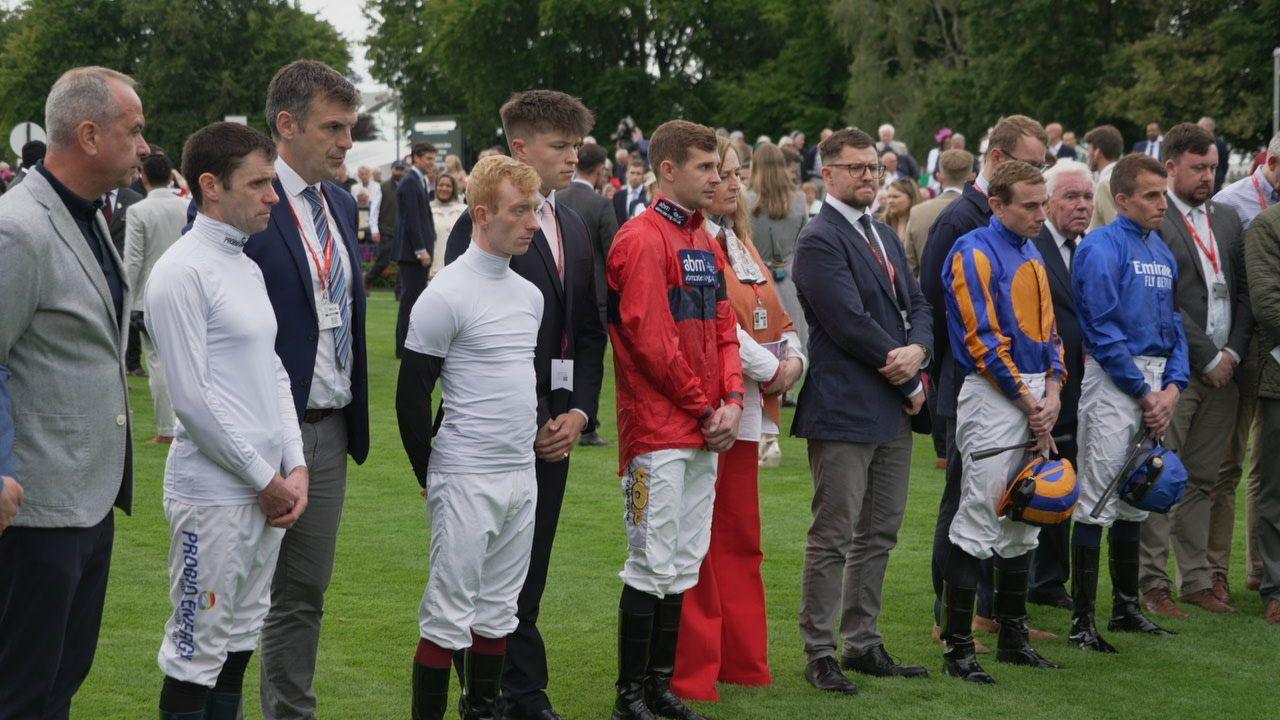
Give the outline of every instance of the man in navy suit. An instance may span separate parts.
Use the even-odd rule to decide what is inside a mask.
[[[1039,235],[1034,241],[1041,255],[1046,269],[1058,332],[1061,339],[1067,378],[1060,396],[1061,409],[1052,432],[1054,436],[1071,435],[1072,441],[1058,443],[1059,454],[1075,464],[1077,451],[1075,436],[1084,358],[1081,334],[1071,278],[1071,266],[1076,246],[1089,226],[1093,211],[1094,182],[1088,166],[1073,160],[1061,160],[1044,173],[1048,198],[1047,219]],[[1070,574],[1069,522],[1041,528],[1030,575],[1028,601],[1072,610],[1074,604],[1065,586]]]
[[[924,677],[924,667],[897,664],[885,650],[877,623],[887,562],[904,517],[911,463],[913,416],[920,415],[926,395],[920,371],[927,362],[933,340],[930,309],[907,262],[901,241],[892,229],[871,219],[870,210],[884,173],[871,137],[861,130],[845,128],[821,143],[822,172],[828,193],[818,216],[800,232],[793,269],[798,296],[810,325],[810,370],[800,394],[792,434],[806,439],[816,495],[806,551],[800,622],[807,657],[806,678],[818,690],[853,695],[857,688],[839,670],[837,651],[845,668],[880,677]],[[841,618],[842,643],[836,638],[836,616]]]
[[[991,216],[986,190],[996,167],[1011,159],[1020,160],[1038,168],[1044,168],[1048,138],[1044,128],[1036,121],[1021,114],[1000,119],[990,134],[986,160],[976,181],[965,186],[961,197],[942,212],[932,226],[920,262],[922,291],[933,309],[933,336],[935,340],[931,376],[937,384],[937,415],[946,419],[946,441],[948,456],[945,485],[935,529],[932,568],[935,597],[935,616],[940,617],[942,587],[946,560],[950,550],[949,528],[959,506],[961,488],[962,460],[955,446],[956,400],[964,377],[957,370],[948,339],[943,286],[941,276],[944,263],[957,239],[970,231],[987,225]],[[978,616],[990,624],[992,592],[990,563],[985,561],[979,582]]]
[[[275,189],[281,200],[272,208],[267,229],[250,237],[244,252],[260,266],[278,325],[275,348],[289,376],[310,474],[307,510],[285,535],[271,589],[271,605],[261,637],[261,696],[264,719],[315,718],[316,700],[312,687],[326,590],[330,581],[347,477],[347,455],[361,464],[368,454],[369,432],[364,296],[357,244],[357,210],[354,198],[333,180],[350,147],[360,97],[351,82],[321,62],[301,60],[280,69],[267,90],[266,116],[277,145]]]
[[[626,173],[626,182],[623,188],[619,189],[613,196],[612,200],[619,227],[633,216],[636,207],[646,208],[650,202],[644,189],[644,179],[648,169],[644,161],[634,157],[629,162]]]
[[[596,303],[594,263],[590,237],[583,218],[555,197],[570,184],[578,161],[577,152],[595,117],[578,99],[556,91],[533,90],[513,95],[500,111],[512,157],[534,167],[542,183],[539,193],[539,226],[528,252],[511,260],[511,269],[542,291],[544,305],[534,358],[538,402],[535,470],[538,490],[530,566],[517,604],[518,628],[508,639],[501,704],[509,720],[559,720],[546,693],[549,681],[544,643],[536,625],[569,470],[569,460],[581,433],[595,430],[606,337]],[[471,242],[471,216],[465,213],[450,232],[446,252],[446,264],[461,256]]]
[[[401,356],[408,328],[410,313],[414,303],[426,286],[436,238],[436,234],[429,204],[431,196],[427,176],[435,168],[437,149],[428,142],[415,143],[411,151],[411,166],[397,186],[397,224],[393,257],[398,264],[401,287],[400,303],[396,329],[396,357]]]
[[[1133,145],[1132,152],[1149,156],[1157,160],[1162,160],[1163,144],[1163,138],[1161,128],[1159,124],[1155,122],[1149,122],[1146,127],[1146,139],[1138,142]]]

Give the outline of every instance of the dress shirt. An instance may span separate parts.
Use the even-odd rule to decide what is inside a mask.
[[[1046,220],[1046,225],[1049,229],[1061,256],[1065,267],[1070,271],[1073,259],[1073,250],[1067,244],[1067,238],[1056,227],[1052,222]],[[1074,239],[1073,244],[1078,244],[1081,238],[1079,236]]]
[[[96,218],[102,207],[102,198],[88,199],[82,198],[67,187],[47,169],[41,160],[35,167],[49,182],[71,215],[94,256],[103,274],[110,292],[115,312],[115,319],[118,323],[123,314],[124,296],[124,285],[120,269],[117,265],[110,249],[109,238],[103,237]]]
[[[368,227],[371,234],[379,233],[378,219],[382,196],[380,185],[371,179],[367,185],[359,184],[353,187],[353,196],[362,189],[367,192],[369,198],[367,207]]]
[[[875,228],[874,219],[871,223],[873,238],[866,238],[861,229],[859,221],[863,215],[868,215],[867,209],[857,209],[837,199],[834,195],[829,193],[824,201],[836,210],[850,223],[861,238],[869,244],[874,242],[881,257],[885,263],[891,263],[893,259],[886,253],[884,245]],[[917,394],[923,392],[923,381],[908,396],[913,397]],[[899,303],[897,292],[894,287],[894,297],[895,303]],[[894,269],[899,272],[905,271],[910,272],[908,268]],[[924,348],[926,362],[929,355],[928,349]]]
[[[320,331],[312,383],[307,403],[307,409],[339,409],[349,404],[352,399],[350,363],[346,369],[338,369],[334,336],[338,328]],[[321,289],[321,278],[316,259],[323,263],[324,253],[321,247],[310,205],[302,195],[308,184],[282,159],[277,157],[275,166],[279,180],[291,207],[303,240],[310,247],[303,249],[311,280],[316,304],[327,300],[327,291]],[[345,243],[320,184],[310,185],[318,191],[324,206],[333,246],[334,261],[340,264],[347,277],[346,290],[348,303],[355,303],[351,295],[353,284]]]
[[[1145,149],[1145,154],[1160,161],[1163,142],[1163,135],[1153,141],[1148,140]]]
[[[1109,180],[1117,161],[1112,161],[1100,170],[1097,175],[1097,181],[1098,183]]]
[[[555,190],[545,197],[539,192],[538,218],[540,227],[548,244],[554,262],[558,269],[560,278],[563,283],[564,273],[561,258],[563,251],[557,220],[555,214],[556,207],[555,200]],[[550,212],[546,212],[549,206]]]
[[[1242,229],[1247,231],[1256,216],[1269,207],[1280,203],[1280,189],[1273,187],[1264,174],[1263,168],[1259,167],[1255,172],[1228,185],[1215,195],[1213,199],[1215,203],[1230,207],[1236,211],[1242,223]]]
[[[1233,350],[1226,347],[1229,337],[1231,321],[1231,298],[1216,298],[1214,291],[1215,283],[1226,283],[1225,274],[1217,268],[1193,237],[1193,241],[1202,270],[1208,301],[1208,309],[1204,331],[1217,347],[1231,353],[1238,363],[1240,359]],[[1222,254],[1210,227],[1204,203],[1193,208],[1172,191],[1166,194],[1182,216],[1190,219],[1201,241],[1214,252],[1219,262],[1218,268],[1222,267]],[[1220,354],[1201,370],[1205,374],[1213,370],[1221,360]]]

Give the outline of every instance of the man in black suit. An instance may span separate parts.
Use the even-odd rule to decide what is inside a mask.
[[[614,194],[612,200],[617,222],[619,227],[634,215],[637,207],[648,208],[649,200],[644,188],[644,181],[648,168],[644,161],[633,157],[629,162],[626,172],[626,182],[623,187]]]
[[[1067,379],[1060,396],[1061,409],[1052,432],[1054,436],[1071,435],[1072,441],[1058,443],[1059,454],[1076,464],[1077,445],[1074,439],[1083,370],[1083,346],[1070,272],[1076,246],[1089,226],[1093,211],[1094,184],[1090,168],[1077,161],[1064,158],[1044,173],[1048,195],[1047,218],[1039,236],[1034,241],[1042,257],[1046,269],[1058,332],[1061,339]],[[1070,609],[1074,606],[1065,585],[1070,574],[1069,522],[1041,528],[1029,580],[1028,602]]]
[[[569,185],[578,161],[578,148],[595,121],[593,115],[578,99],[556,91],[534,90],[515,94],[501,109],[503,126],[513,157],[534,167],[541,180],[539,215],[541,231],[535,234],[529,253],[511,258],[511,268],[542,291],[544,306],[535,355],[539,430],[535,446],[538,493],[531,563],[518,603],[519,628],[509,637],[503,682],[505,717],[515,719],[558,720],[545,691],[548,684],[545,647],[536,625],[569,469],[569,457],[582,432],[595,430],[606,337],[597,308],[593,253],[589,232],[580,215],[555,199]],[[460,256],[470,244],[472,225],[469,213],[460,218],[448,238],[446,264]]]
[[[949,529],[960,502],[962,461],[955,445],[956,400],[964,377],[956,368],[948,337],[941,272],[956,240],[970,231],[988,225],[991,215],[986,190],[996,167],[1011,159],[1021,160],[1037,168],[1044,168],[1047,140],[1046,130],[1036,121],[1021,114],[1000,119],[989,136],[987,156],[979,177],[965,186],[962,196],[945,209],[934,222],[921,258],[921,288],[932,309],[934,348],[931,376],[938,387],[938,404],[937,415],[945,419],[948,460],[945,488],[940,503],[933,548],[932,571],[936,598],[935,617],[941,612],[941,595],[946,560],[950,550]],[[990,563],[985,563],[979,582],[978,616],[985,620],[982,629],[990,629],[992,589]]]
[[[430,198],[427,174],[435,168],[436,149],[432,144],[423,142],[414,144],[411,153],[411,165],[396,189],[397,219],[393,257],[398,264],[401,290],[396,332],[396,357],[401,357],[413,305],[427,284],[436,234],[429,204]]]
[[[381,183],[381,200],[377,220],[378,233],[379,237],[375,239],[377,246],[377,253],[374,262],[365,276],[364,282],[367,294],[374,283],[382,274],[390,263],[395,244],[398,215],[397,193],[398,185],[406,173],[407,167],[402,161],[397,160],[391,164],[391,177]]]
[[[913,417],[921,414],[926,396],[921,374],[933,342],[929,308],[910,269],[900,240],[892,229],[871,219],[870,210],[884,173],[871,137],[861,130],[845,128],[820,144],[827,195],[821,211],[797,239],[793,272],[799,297],[810,327],[810,370],[799,399],[791,433],[806,439],[816,495],[806,549],[800,623],[807,659],[805,677],[817,690],[854,695],[856,688],[840,671],[840,666],[865,674],[883,677],[924,677],[924,667],[897,664],[885,650],[878,625],[885,571],[904,517],[911,463]],[[842,639],[836,636],[836,618],[840,618]]]
[[[347,456],[363,464],[369,449],[369,426],[364,296],[357,243],[357,209],[354,197],[332,181],[352,144],[351,132],[357,120],[358,92],[345,77],[322,63],[301,59],[278,70],[267,90],[266,114],[277,148],[275,192],[281,200],[272,208],[267,229],[250,237],[244,253],[260,267],[278,327],[275,349],[291,381],[310,478],[305,512],[283,538],[271,590],[271,604],[261,636],[261,706],[266,720],[299,720],[316,717],[316,697],[312,687],[324,608],[324,596],[331,579],[347,480]]]
[[[126,215],[128,207],[143,199],[143,195],[125,186],[106,192],[102,197],[102,211],[107,221],[112,243],[122,257],[124,252],[124,237],[126,226]],[[130,375],[145,376],[141,363],[140,328],[131,321],[129,325],[128,341],[125,356],[126,368]],[[132,180],[131,176],[125,180]]]
[[[1157,160],[1162,160],[1162,156],[1164,140],[1159,123],[1151,122],[1146,125],[1146,138],[1135,143],[1132,148],[1132,152],[1149,156]]]

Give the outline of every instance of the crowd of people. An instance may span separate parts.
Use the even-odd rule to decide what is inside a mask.
[[[445,718],[451,674],[460,675],[462,717],[556,720],[538,615],[574,448],[609,443],[598,430],[614,420],[627,555],[621,571],[614,720],[703,719],[685,700],[716,701],[718,684],[770,685],[759,493],[759,468],[778,464],[783,403],[796,402],[791,434],[805,439],[815,494],[803,562],[799,625],[809,684],[826,693],[856,694],[850,675],[924,678],[927,668],[895,660],[878,628],[886,569],[904,519],[915,434],[929,435],[946,475],[933,544],[934,630],[947,676],[992,684],[975,631],[996,632],[995,661],[1056,670],[1030,642],[1049,633],[1028,627],[1028,602],[1071,609],[1070,643],[1088,652],[1119,653],[1097,625],[1102,536],[1107,529],[1112,601],[1106,632],[1174,635],[1152,619],[1234,611],[1230,553],[1238,482],[1249,467],[1245,588],[1261,593],[1267,623],[1280,625],[1280,447],[1271,442],[1280,424],[1280,134],[1273,138],[1249,174],[1226,185],[1226,149],[1207,118],[1162,130],[1154,122],[1130,154],[1109,124],[1076,136],[1021,114],[998,119],[973,154],[945,127],[921,165],[890,127],[826,129],[812,148],[798,131],[775,143],[678,119],[621,137],[613,155],[590,136],[597,118],[579,99],[550,89],[515,93],[498,111],[508,146],[488,149],[470,171],[421,142],[388,169],[344,169],[360,99],[350,81],[318,61],[283,66],[265,91],[270,136],[245,125],[216,122],[190,135],[177,162],[144,140],[145,113],[130,77],[102,67],[72,68],[55,82],[46,101],[47,146],[0,201],[0,564],[0,717],[66,717],[97,648],[117,509],[132,512],[134,426],[126,386],[131,343],[144,353],[157,411],[154,442],[168,445],[163,506],[170,528],[170,604],[157,656],[161,719],[231,720],[242,712],[245,667],[259,651],[264,718],[315,718],[314,670],[349,466],[370,452],[366,296],[391,261],[398,267],[396,416],[403,446],[426,503],[432,542],[411,676],[413,718]],[[617,417],[598,416],[606,350],[613,347]],[[362,273],[360,240],[377,245],[373,266]]]

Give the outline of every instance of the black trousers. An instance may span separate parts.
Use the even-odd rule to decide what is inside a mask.
[[[364,284],[366,288],[372,287],[375,279],[379,278],[390,264],[395,242],[394,237],[394,229],[388,233],[382,233],[380,241],[377,245],[375,259],[364,279]]]
[[[99,524],[88,528],[41,528],[11,527],[0,536],[0,719],[69,719],[72,698],[88,675],[97,646],[113,544],[114,526],[112,510]]]
[[[962,484],[962,459],[955,440],[956,418],[945,418],[947,465],[944,490],[939,505],[938,517],[936,523],[931,565],[933,587],[935,594],[935,621],[940,623],[941,603],[947,561],[952,545],[949,535],[949,530],[960,503]],[[977,612],[979,616],[991,618],[993,610],[993,560],[980,560],[978,587]]]
[[[1056,525],[1042,528],[1039,534],[1039,545],[1033,552],[1033,561],[1029,578],[1029,597],[1033,599],[1041,598],[1048,599],[1068,593],[1066,584],[1070,576],[1070,521]],[[1059,445],[1059,452],[1075,466],[1077,457],[1077,447],[1074,440]],[[1070,434],[1074,437],[1076,430],[1075,425],[1054,427],[1054,435]]]
[[[126,370],[131,372],[141,368],[141,355],[140,330],[131,324],[128,332],[127,345],[125,357],[126,363]]]
[[[412,307],[427,284],[428,270],[417,261],[409,262],[400,261],[398,265],[402,288],[396,330],[396,356],[400,357],[403,350],[409,324]]]
[[[551,707],[545,692],[548,684],[548,674],[545,644],[536,624],[539,616],[541,599],[546,585],[549,564],[569,471],[569,460],[549,463],[537,459],[535,468],[538,490],[531,560],[526,579],[518,600],[517,613],[518,627],[508,639],[507,655],[502,684],[509,703],[526,713],[532,714]]]

